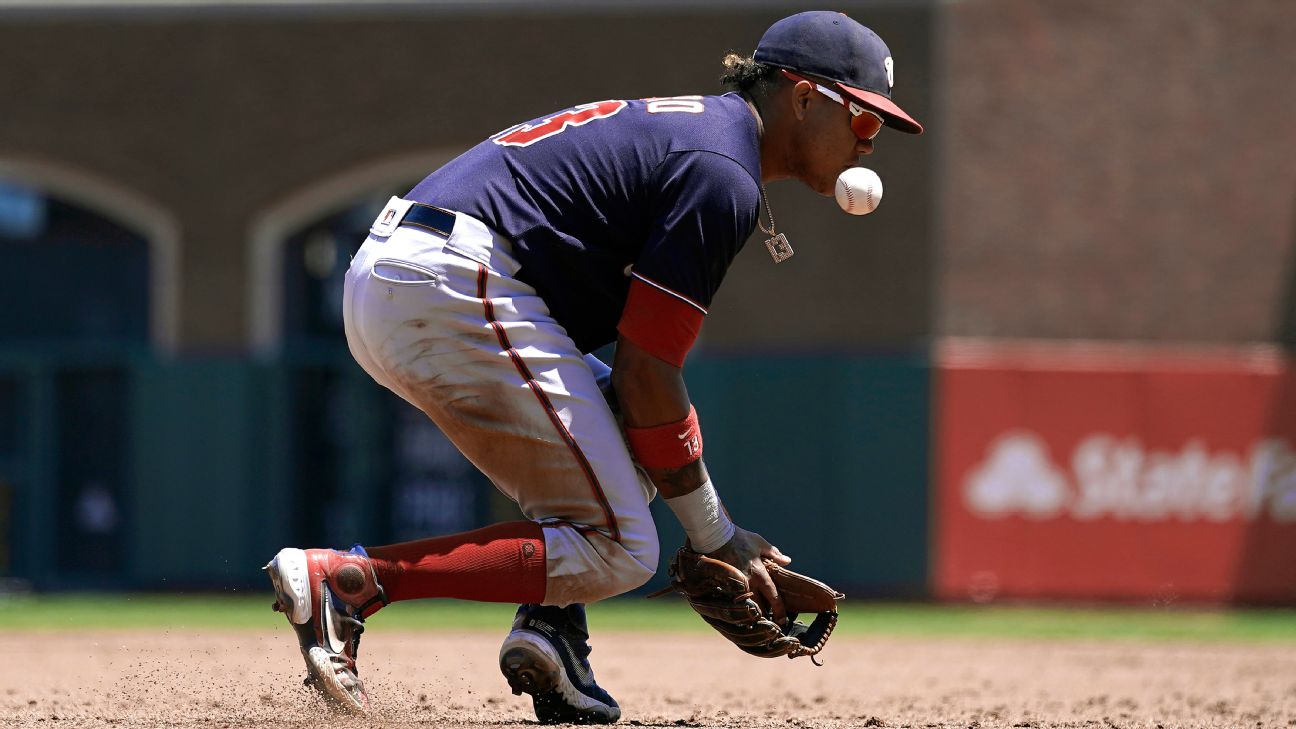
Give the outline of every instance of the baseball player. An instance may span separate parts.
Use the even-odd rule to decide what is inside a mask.
[[[761,536],[736,526],[720,501],[702,460],[704,442],[681,370],[730,262],[759,224],[776,259],[791,249],[760,216],[766,181],[794,178],[829,196],[839,175],[870,151],[882,125],[917,134],[923,127],[891,101],[893,65],[889,49],[873,32],[841,13],[808,11],[778,21],[764,34],[753,57],[727,56],[725,81],[737,91],[723,95],[599,101],[574,107],[502,130],[436,171],[380,213],[347,273],[344,300],[345,330],[353,357],[375,380],[424,412],[502,492],[517,502],[526,519],[464,533],[366,549],[282,549],[266,567],[281,609],[294,625],[312,684],[326,697],[359,714],[371,706],[355,663],[364,620],[391,601],[439,597],[521,604],[500,652],[500,667],[514,694],[529,693],[539,722],[611,723],[621,716],[617,702],[593,680],[584,605],[642,586],[656,571],[660,551],[648,504],[659,492],[682,523],[692,549],[737,567],[768,602],[773,620],[782,621],[782,604],[762,560],[784,565],[791,561]],[[616,341],[611,370],[588,352]]]

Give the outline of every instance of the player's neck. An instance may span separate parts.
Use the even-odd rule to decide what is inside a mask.
[[[765,116],[762,112],[760,103],[744,92],[741,96],[746,102],[750,111],[756,119],[758,143],[760,150],[761,172],[761,181],[765,183],[790,177],[790,173],[786,168],[784,155],[781,149],[782,145],[777,142],[778,132],[769,133],[765,121]]]

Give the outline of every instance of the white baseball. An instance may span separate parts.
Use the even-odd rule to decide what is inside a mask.
[[[870,213],[876,209],[882,198],[883,188],[880,178],[873,170],[863,167],[853,167],[844,171],[837,179],[835,189],[835,199],[843,210],[854,215],[864,215]]]

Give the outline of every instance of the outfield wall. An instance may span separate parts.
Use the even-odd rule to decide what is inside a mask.
[[[1270,347],[1222,349],[1151,348],[1097,344],[951,340],[942,345],[932,366],[924,355],[710,355],[691,358],[687,378],[707,435],[709,468],[735,518],[777,542],[803,568],[859,596],[924,596],[953,600],[1050,599],[1150,602],[1296,602],[1296,380],[1290,357]],[[418,413],[372,383],[342,352],[263,363],[234,358],[171,360],[86,353],[0,360],[0,394],[19,405],[22,423],[0,423],[0,533],[8,533],[0,569],[44,588],[240,589],[259,586],[258,564],[282,544],[373,544],[463,530],[518,514]],[[654,504],[665,555],[684,539],[672,515]]]
[[[0,564],[0,574],[31,580],[39,588],[245,589],[263,587],[258,569],[280,546],[378,544],[458,531],[518,516],[517,510],[453,449],[425,417],[376,385],[341,352],[269,364],[236,359],[168,360],[94,357],[0,358],[0,389],[12,389],[27,428],[10,443],[0,439],[0,495],[12,497],[11,510],[0,509],[0,529],[13,549]],[[918,596],[926,593],[928,370],[921,355],[782,355],[773,357],[694,357],[687,378],[707,436],[709,469],[735,519],[775,541],[804,568],[858,594]],[[666,560],[684,538],[672,514],[658,501],[654,506]],[[99,391],[93,403],[81,396]]]

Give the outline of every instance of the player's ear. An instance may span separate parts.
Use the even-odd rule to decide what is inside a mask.
[[[810,103],[810,99],[814,92],[814,88],[812,84],[806,81],[797,81],[791,89],[790,96],[794,114],[799,121],[804,119],[807,113]]]

